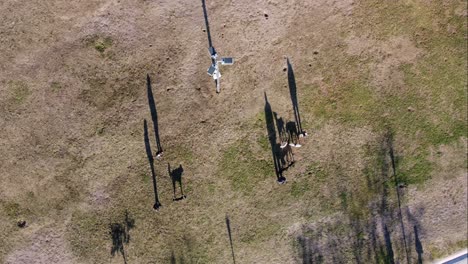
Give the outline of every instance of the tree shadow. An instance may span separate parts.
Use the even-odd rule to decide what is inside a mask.
[[[264,95],[265,101],[265,106],[264,108],[266,125],[267,127],[268,137],[272,153],[274,164],[275,172],[277,179],[278,183],[282,184],[286,182],[286,178],[282,175],[282,171],[281,162],[279,158],[280,148],[281,146],[277,143],[275,126],[273,113],[265,91]]]
[[[152,121],[155,134],[156,143],[157,149],[156,157],[158,158],[162,155],[163,151],[160,141],[159,131],[158,126],[158,118],[155,101],[154,98],[151,85],[151,80],[149,76],[149,74],[147,74],[147,94],[149,106],[151,114]]]
[[[233,261],[234,264],[236,263],[235,258],[235,256],[233,246],[231,231],[230,222],[229,216],[226,213],[226,219],[225,217],[227,229],[228,233],[229,239],[231,250]]]
[[[315,238],[311,238],[303,236],[297,236],[297,241],[299,248],[300,259],[302,262],[302,264],[324,263],[324,258],[321,252],[320,253],[320,248],[314,239]]]
[[[154,165],[154,160],[153,155],[151,149],[148,132],[148,128],[146,118],[144,121],[144,139],[146,152],[150,166],[152,176],[154,193],[155,197],[155,203],[153,207],[154,210],[159,210],[161,204],[159,200],[157,189],[156,175]]]
[[[393,144],[394,138],[393,132],[389,129],[388,129],[385,135],[387,143],[392,167],[393,177],[396,192],[397,196],[398,210],[398,216],[400,224],[402,234],[402,238],[406,255],[407,263],[410,263],[410,254],[408,249],[406,233],[404,223],[401,206],[402,192],[405,185],[400,185],[397,172],[396,171],[396,165],[397,161],[394,154],[394,148]]]
[[[125,264],[127,263],[126,255],[125,253],[124,244],[128,244],[130,241],[130,229],[134,228],[135,224],[135,220],[130,217],[127,210],[125,213],[125,218],[123,224],[118,222],[112,223],[109,225],[112,242],[111,254],[113,257],[117,253],[121,253]]]
[[[294,71],[288,57],[287,62],[288,82],[291,100],[292,102],[295,120],[296,125],[298,134],[306,136],[307,135],[305,131],[303,130],[300,115],[298,103],[297,92],[297,90],[295,78]]]
[[[171,178],[173,187],[173,201],[178,201],[186,198],[186,197],[183,192],[182,181],[182,175],[184,170],[181,164],[179,167],[173,170],[171,170],[170,163],[168,163],[168,172]],[[176,196],[176,186],[178,182],[180,188],[181,196],[179,197]]]

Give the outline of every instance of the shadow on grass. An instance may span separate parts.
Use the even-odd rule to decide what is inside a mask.
[[[147,94],[150,111],[155,135],[157,150],[156,156],[158,157],[162,155],[163,151],[160,140],[158,122],[158,116],[156,108],[156,106],[153,94],[151,84],[151,80],[148,74],[147,75]]]
[[[290,94],[290,97],[292,102],[295,120],[295,123],[297,134],[304,134],[305,132],[302,127],[302,126],[299,109],[297,93],[297,89],[294,72],[293,68],[288,57],[287,62],[288,82]]]
[[[184,171],[182,165],[178,165],[180,166],[173,170],[171,170],[170,162],[169,164],[168,162],[168,172],[171,178],[172,183],[173,187],[173,201],[178,201],[186,198],[186,197],[183,192],[182,181],[182,175]],[[178,182],[180,188],[181,196],[177,197],[176,194],[176,186]]]
[[[112,242],[111,255],[115,256],[116,253],[120,253],[124,259],[124,263],[127,263],[126,255],[125,253],[124,244],[128,244],[130,241],[130,235],[129,233],[131,229],[135,227],[135,220],[130,217],[127,210],[125,212],[125,218],[123,223],[117,222],[112,223],[109,225]]]
[[[227,214],[225,219],[226,221],[226,225],[228,233],[229,239],[231,250],[233,261],[234,264],[236,263],[235,258],[235,256],[233,246],[232,237],[231,233],[230,220],[228,215]]]
[[[264,111],[265,113],[265,118],[268,136],[269,141],[272,153],[275,171],[278,183],[282,184],[286,182],[286,178],[282,174],[282,168],[280,158],[279,159],[280,153],[280,146],[277,142],[274,118],[271,106],[268,100],[266,93],[264,93],[265,103]]]
[[[155,210],[159,210],[161,204],[159,200],[157,189],[156,175],[154,165],[154,158],[152,153],[150,144],[149,139],[147,122],[148,121],[144,120],[144,139],[146,152],[151,171],[153,183],[153,187],[155,198],[155,202],[153,208]]]
[[[327,174],[335,174],[341,181],[337,183],[338,200],[341,204],[341,212],[336,212],[339,216],[319,223],[305,224],[295,237],[298,254],[297,261],[303,263],[344,263],[348,262],[361,263],[413,263],[409,245],[414,244],[418,262],[422,262],[423,247],[420,238],[420,226],[417,220],[422,214],[423,210],[419,208],[416,215],[410,214],[408,209],[406,215],[401,214],[405,187],[399,186],[396,172],[398,165],[399,157],[395,155],[394,148],[393,133],[387,132],[381,138],[378,143],[369,145],[368,154],[372,156],[364,170],[365,182],[358,186],[351,186],[346,182],[347,174],[346,168],[341,167],[341,163],[331,164],[328,168]],[[404,229],[408,223],[413,229],[409,230]],[[414,230],[414,242],[412,238],[412,230]],[[347,251],[352,254],[342,254]]]

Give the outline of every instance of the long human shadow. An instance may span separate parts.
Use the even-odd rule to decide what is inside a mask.
[[[228,215],[226,215],[226,219],[225,217],[227,229],[230,243],[231,250],[233,261],[234,264],[236,263],[235,258],[235,256],[233,246],[231,231],[230,224],[230,220]]]
[[[110,223],[109,227],[110,229],[110,233],[112,241],[111,255],[114,256],[118,251],[122,255],[125,264],[127,263],[126,255],[125,253],[124,244],[128,244],[130,241],[130,229],[134,228],[135,224],[135,220],[130,217],[127,210],[125,212],[125,218],[123,224],[119,222]]]
[[[154,98],[151,85],[151,80],[149,74],[147,74],[147,94],[150,111],[154,129],[157,148],[157,152],[156,155],[158,158],[161,154],[162,156],[163,150],[160,141],[159,131],[158,126],[158,118],[155,101]]]
[[[422,255],[424,251],[423,250],[422,244],[419,237],[418,229],[416,225],[414,225],[414,229],[415,239],[415,247],[418,257],[418,264],[422,264]]]
[[[206,7],[205,0],[202,0],[202,6],[204,15],[206,30],[208,38],[208,41],[209,47],[212,47],[212,43],[210,31],[208,18],[207,11]]]
[[[410,263],[410,255],[407,243],[407,238],[403,219],[401,205],[401,192],[398,179],[398,175],[396,172],[396,160],[394,155],[393,140],[393,134],[391,131],[387,131],[386,136],[392,168],[393,175],[395,186],[397,196],[398,208],[398,215],[401,228],[402,232],[402,236],[406,255],[407,263]]]
[[[295,120],[297,128],[298,133],[301,134],[305,134],[305,131],[303,131],[302,126],[299,109],[298,102],[297,94],[297,90],[295,78],[294,71],[288,57],[287,62],[288,82],[291,100],[292,102]]]
[[[275,172],[277,179],[278,183],[284,183],[286,180],[284,176],[282,175],[282,171],[280,161],[278,157],[279,150],[279,147],[276,141],[276,133],[273,113],[269,102],[265,91],[264,95],[265,101],[264,113],[265,111],[265,118],[267,129],[269,141],[271,148],[274,164]]]
[[[145,147],[152,174],[153,186],[155,198],[155,202],[154,207],[153,205],[154,210],[158,210],[161,205],[161,204],[158,197],[157,186],[155,170],[154,165],[154,160],[153,155],[151,149],[148,132],[148,128],[146,118],[144,121],[144,137]]]
[[[171,170],[170,162],[169,164],[168,162],[168,172],[171,178],[173,187],[173,201],[178,201],[186,198],[186,197],[183,192],[182,181],[182,175],[184,170],[181,164],[180,166],[173,170]],[[181,196],[179,197],[176,196],[176,186],[178,182],[180,188]]]

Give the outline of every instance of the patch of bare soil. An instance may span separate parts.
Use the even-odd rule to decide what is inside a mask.
[[[41,228],[32,234],[28,242],[18,246],[17,249],[10,253],[6,258],[5,263],[12,264],[26,264],[35,263],[39,264],[62,263],[66,264],[77,263],[74,258],[69,248],[66,240],[63,236],[63,231],[57,230],[54,228]],[[31,232],[28,230],[24,230],[24,232]]]

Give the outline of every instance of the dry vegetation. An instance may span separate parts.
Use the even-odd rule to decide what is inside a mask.
[[[430,261],[467,246],[467,92],[467,0],[426,0],[380,1],[376,0],[206,1],[212,40],[220,55],[234,56],[236,64],[223,68],[222,93],[217,95],[206,70],[210,62],[207,51],[208,44],[201,1],[143,0],[109,0],[57,1],[1,1],[0,6],[0,237],[0,263],[121,263],[125,260],[129,263],[229,263],[232,258],[225,217],[229,216],[236,263],[377,263]],[[286,57],[292,60],[303,126],[309,133],[302,147],[294,150],[296,163],[284,173],[288,183],[277,185],[265,123],[265,92],[273,111],[288,121],[294,119],[288,85]],[[157,212],[152,209],[154,201],[151,172],[145,150],[143,120],[151,121],[146,90],[146,73],[151,76],[164,155],[155,165],[161,209]],[[182,180],[187,199],[174,202],[168,163],[174,168],[184,166]],[[149,138],[155,151],[154,132],[150,124]],[[26,220],[26,227],[17,227],[18,220]]]

